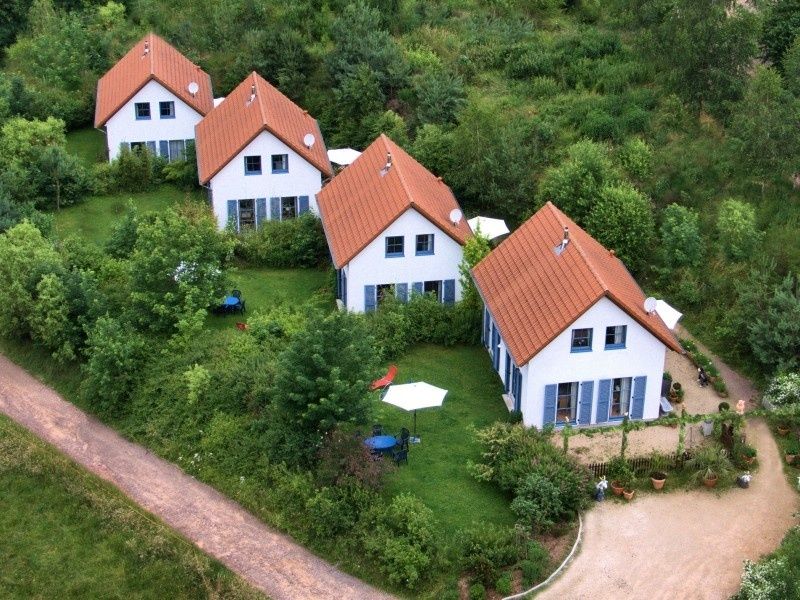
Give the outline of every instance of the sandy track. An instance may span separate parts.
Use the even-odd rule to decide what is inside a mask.
[[[151,454],[145,448],[130,442],[65,400],[5,357],[0,354],[0,411],[48,442],[94,473],[111,482],[142,507],[154,514],[273,599],[387,599],[391,597],[342,572],[286,537],[272,530],[233,501],[184,473],[174,465]]]
[[[590,510],[584,520],[584,537],[581,552],[559,579],[536,598],[560,600],[615,598],[648,599],[727,599],[738,590],[744,559],[754,560],[774,549],[791,526],[798,522],[792,515],[799,507],[797,494],[792,490],[783,472],[782,458],[766,424],[758,419],[747,423],[746,433],[748,442],[757,448],[760,467],[748,490],[736,488],[720,495],[701,489],[662,495],[653,493],[626,504],[607,502]],[[757,394],[749,382],[713,356],[728,386],[733,407],[740,398],[750,402]],[[701,348],[711,358],[711,353]]]

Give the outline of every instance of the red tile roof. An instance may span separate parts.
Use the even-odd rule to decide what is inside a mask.
[[[643,307],[645,296],[622,262],[552,204],[548,202],[477,265],[471,271],[479,290],[502,335],[516,364],[524,365],[602,297],[607,297],[668,347],[679,352],[683,352],[675,337],[657,314],[648,314]],[[562,241],[564,225],[569,228],[569,244],[560,256],[553,251]]]
[[[332,170],[323,138],[316,120],[256,73],[254,71],[196,126],[196,145],[200,181],[205,184],[264,130],[271,133],[291,148],[326,176],[331,176]],[[310,133],[315,137],[315,143],[309,148],[304,145],[304,137]],[[255,98],[251,101],[253,87],[255,87]]]
[[[150,80],[155,80],[182,100],[201,115],[205,115],[213,108],[213,97],[210,77],[205,72],[159,36],[150,33],[141,40],[99,80],[97,90],[95,120],[95,127],[101,127]],[[193,97],[186,87],[192,82],[198,83],[199,89]]]
[[[450,221],[450,212],[459,206],[450,188],[409,155],[385,135],[381,134],[357,159],[334,178],[317,196],[317,202],[334,263],[337,268],[344,266],[408,209],[413,208],[461,245],[473,234],[464,218],[455,226]],[[392,163],[386,174],[381,173],[387,162],[387,153],[391,153]]]

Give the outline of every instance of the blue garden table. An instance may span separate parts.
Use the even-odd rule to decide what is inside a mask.
[[[241,303],[240,299],[234,296],[226,296],[223,303],[225,307],[234,307]]]
[[[396,444],[396,440],[394,436],[388,435],[381,435],[377,436],[373,436],[365,439],[364,444],[373,451],[380,452],[386,452],[392,449]]]

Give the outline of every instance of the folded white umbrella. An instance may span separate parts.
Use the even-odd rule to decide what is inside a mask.
[[[490,240],[509,233],[509,230],[504,220],[500,219],[478,216],[468,220],[468,222],[473,232],[477,232],[479,227],[481,234]]]
[[[429,384],[424,382],[418,382],[409,384],[391,385],[383,398],[383,401],[398,407],[404,410],[414,412],[414,436],[416,439],[416,410],[424,408],[437,407],[441,406],[448,391]]]

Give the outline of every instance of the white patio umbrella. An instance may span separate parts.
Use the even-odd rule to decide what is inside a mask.
[[[331,149],[327,151],[330,162],[342,166],[346,166],[352,164],[362,153],[351,148],[341,148],[339,149]]]
[[[491,240],[509,233],[509,229],[503,219],[499,219],[480,216],[478,216],[468,220],[468,223],[474,233],[480,228],[480,233],[490,240]]]
[[[383,401],[407,411],[413,411],[414,415],[414,437],[416,440],[416,412],[418,409],[441,406],[443,402],[448,390],[443,389],[424,382],[418,382],[409,384],[391,385],[383,398]]]
[[[657,302],[656,311],[665,323],[669,329],[674,330],[677,323],[683,315],[683,314],[678,311],[663,300],[658,300]]]

